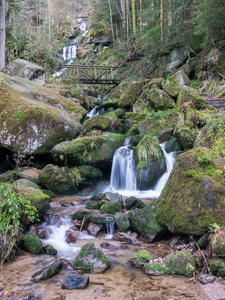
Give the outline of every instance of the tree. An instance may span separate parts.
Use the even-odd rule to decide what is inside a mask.
[[[5,0],[0,0],[0,71],[5,65]]]

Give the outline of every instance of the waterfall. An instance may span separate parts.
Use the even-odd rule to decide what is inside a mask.
[[[116,150],[114,154],[111,173],[110,185],[111,189],[115,191],[122,190],[135,191],[136,189],[136,176],[135,165],[133,155],[133,150],[129,150],[128,146],[123,146]]]
[[[103,108],[102,110],[97,108],[100,106],[95,106],[87,115],[87,117],[91,118],[92,117],[96,114],[99,114],[99,111],[105,110]],[[98,97],[99,100],[100,98],[103,103],[106,97],[106,95],[104,94],[99,94]]]
[[[107,233],[105,237],[105,239],[112,239],[114,230],[115,223],[113,219],[111,220],[107,223],[106,222],[106,227]]]
[[[77,49],[77,45],[67,45],[69,46],[64,46],[63,49],[62,57],[64,61],[73,61],[73,60],[76,56]]]
[[[159,144],[162,150],[165,158],[166,164],[166,171],[159,179],[153,189],[144,191],[137,190],[136,185],[136,176],[135,165],[133,157],[133,151],[126,146],[121,147],[115,151],[113,159],[111,174],[110,181],[110,185],[105,191],[109,190],[114,192],[118,192],[124,196],[135,196],[141,198],[158,198],[162,191],[168,179],[171,172],[176,159],[174,152],[168,153],[165,150],[165,144]]]

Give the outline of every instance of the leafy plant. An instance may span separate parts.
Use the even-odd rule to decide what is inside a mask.
[[[212,223],[214,224],[210,224],[208,230],[210,233],[215,233],[215,231],[221,229],[221,225],[217,223]]]
[[[23,195],[24,190],[15,188],[10,184],[0,184],[0,212],[1,210],[0,219],[0,244],[1,248],[0,253],[1,267],[1,271],[4,262],[6,259],[13,258],[15,254],[15,250],[17,243],[20,239],[19,231],[20,233],[23,229],[23,226],[27,224],[31,221],[32,223],[37,217],[37,209],[33,206],[30,205],[30,201],[26,199]]]

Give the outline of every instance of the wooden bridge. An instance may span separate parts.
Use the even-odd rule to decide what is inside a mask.
[[[117,78],[116,77],[114,72],[121,68],[119,67],[107,66],[100,66],[92,65],[88,66],[75,64],[72,64],[68,65],[61,65],[60,68],[61,70],[65,69],[60,76],[60,78],[65,79],[71,79],[75,82],[77,83],[90,84],[112,84],[117,85],[119,84],[121,80]]]

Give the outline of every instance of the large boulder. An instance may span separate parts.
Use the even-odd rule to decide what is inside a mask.
[[[191,88],[187,86],[184,86],[180,91],[178,96],[177,103],[178,108],[182,108],[183,104],[187,102],[191,102],[193,104],[194,108],[199,109],[206,108],[207,104],[207,102],[204,98],[200,96],[198,92]]]
[[[214,275],[218,276],[219,277],[223,277],[224,279],[225,275],[225,260],[221,258],[215,258],[210,261],[210,272]]]
[[[165,172],[166,166],[164,156],[161,148],[160,147],[158,139],[149,135],[147,135],[140,141],[135,149],[134,154],[136,166],[138,173],[138,188],[142,190],[151,189],[149,188],[153,187],[161,175]]]
[[[132,225],[137,232],[146,240],[150,242],[157,239],[164,231],[165,233],[165,227],[161,225],[160,225],[159,221],[155,218],[155,205],[156,204],[152,203],[137,211],[132,212],[128,213],[132,220]]]
[[[63,161],[67,163],[72,166],[79,166],[87,164],[96,167],[100,169],[108,168],[109,165],[111,165],[114,153],[116,149],[122,145],[124,139],[123,135],[111,133],[106,133],[99,136],[82,137],[71,141],[61,143],[57,145],[52,149],[52,153],[53,157],[56,162]]]
[[[73,268],[77,270],[86,270],[99,269],[103,271],[107,269],[111,266],[111,262],[109,260],[100,249],[98,249],[94,243],[90,242],[82,247],[80,252],[76,257],[73,263]]]
[[[171,232],[193,235],[200,235],[204,233],[208,230],[210,224],[217,223],[225,226],[225,206],[224,199],[225,195],[224,176],[223,178],[224,170],[225,160],[209,148],[201,148],[199,147],[178,156],[171,174],[158,200],[156,207],[156,216],[161,223],[166,225]]]
[[[94,115],[93,117],[85,121],[82,125],[82,134],[85,134],[93,130],[98,129],[103,131],[107,131],[108,127],[109,128],[111,121],[110,123],[110,119],[104,116],[98,115]]]
[[[29,80],[34,80],[39,77],[45,74],[45,72],[43,68],[35,64],[25,60],[21,59],[17,59],[7,65],[2,69],[2,72],[10,76],[17,76],[28,79]]]
[[[39,217],[43,217],[50,208],[50,204],[51,200],[50,196],[46,194],[41,190],[40,189],[28,188],[23,191],[24,197],[30,201],[31,205],[35,207],[39,216]]]
[[[141,81],[139,82],[133,82],[127,86],[127,87],[120,96],[119,99],[120,97],[118,104],[121,107],[127,108],[132,106],[138,98],[141,92],[141,90],[142,86],[146,83],[145,81]]]
[[[116,225],[118,229],[124,232],[126,232],[130,226],[130,223],[125,213],[121,212],[117,212],[114,216],[114,218]]]
[[[30,232],[28,232],[28,233],[24,235],[23,240],[24,249],[33,254],[37,254],[41,253],[41,252],[43,248],[42,243],[40,239],[37,234]]]
[[[105,203],[101,205],[100,210],[100,214],[116,214],[116,213],[121,211],[122,207],[122,202],[120,201],[109,201],[105,202]]]
[[[184,86],[189,86],[191,82],[187,75],[182,71],[184,70],[180,70],[172,76],[170,77],[162,83],[162,86],[165,91],[171,96],[174,97],[178,96],[179,93]]]
[[[77,188],[73,181],[72,180],[65,172],[61,171],[58,167],[51,164],[49,164],[44,167],[39,174],[39,180],[40,182],[44,187],[57,194],[67,195],[71,195],[76,193],[77,192]]]
[[[77,187],[80,189],[90,186],[97,182],[101,180],[103,175],[101,171],[97,168],[87,165],[86,165],[75,168],[76,173],[78,178],[77,183]],[[73,172],[72,169],[71,171]]]
[[[1,109],[0,128],[0,147],[4,147],[13,152],[22,153],[27,153],[37,155],[49,153],[53,146],[67,139],[71,140],[77,136],[80,132],[81,127],[79,122],[84,116],[86,112],[80,105],[70,100],[60,96],[53,91],[28,80],[16,77],[11,77],[0,72],[0,105]]]

